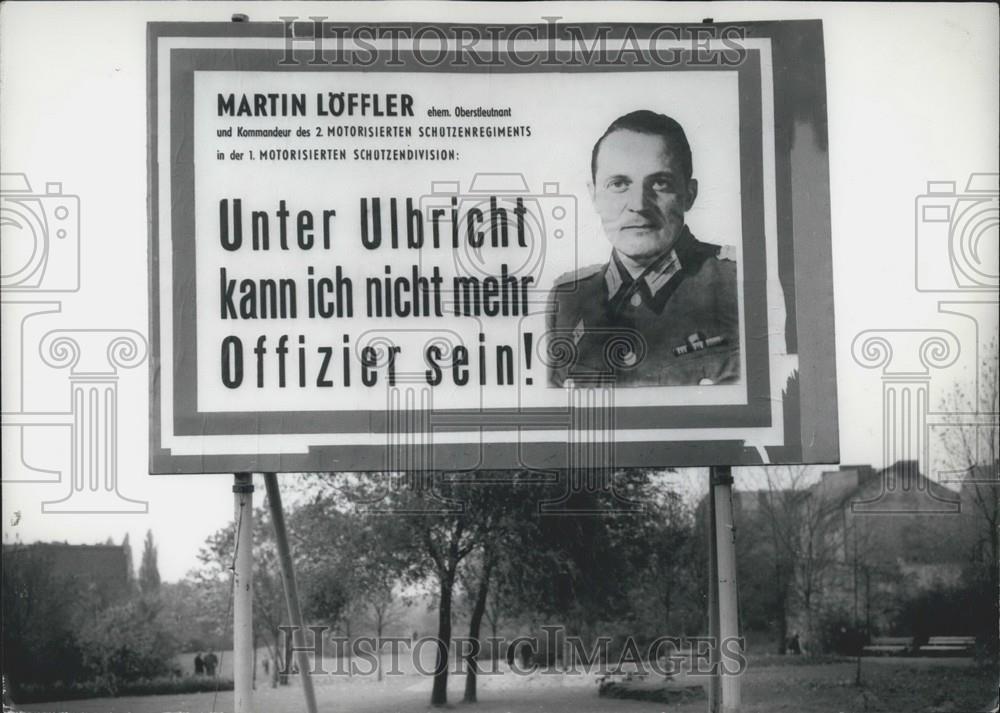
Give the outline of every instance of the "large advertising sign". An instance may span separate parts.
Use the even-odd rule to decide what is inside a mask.
[[[550,17],[536,25],[351,24],[289,18],[277,23],[153,23],[148,27],[152,472],[535,469],[827,462],[838,460],[823,34],[818,21],[717,24],[572,24]]]

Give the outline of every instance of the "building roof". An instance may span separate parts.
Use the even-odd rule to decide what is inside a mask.
[[[53,574],[57,577],[92,583],[109,591],[125,588],[130,580],[128,569],[128,554],[122,545],[76,545],[65,543],[33,543],[29,544],[3,545],[3,557],[9,561],[21,557],[37,558],[44,562]]]

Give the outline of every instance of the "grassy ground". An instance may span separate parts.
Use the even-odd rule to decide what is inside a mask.
[[[751,666],[742,678],[743,713],[971,713],[985,711],[997,692],[997,673],[963,660],[866,659],[863,663],[861,687],[856,686],[854,662],[788,665]],[[671,713],[705,713],[705,701],[670,706],[654,703],[598,698],[596,680],[591,676],[534,675],[528,676],[501,675],[481,677],[478,705],[461,704],[464,676],[452,676],[449,689],[450,710],[480,713],[505,713],[516,710],[537,713],[604,713],[615,711],[642,713],[667,710]],[[416,713],[433,710],[428,704],[431,681],[412,673],[378,682],[373,678],[319,677],[315,679],[320,712],[356,711],[360,713]],[[228,713],[232,712],[232,692],[223,692],[216,697],[209,693],[138,698],[102,699],[23,706],[24,711],[60,713]],[[304,708],[298,682],[291,686],[271,690],[259,679],[254,708],[263,713],[300,713]]]

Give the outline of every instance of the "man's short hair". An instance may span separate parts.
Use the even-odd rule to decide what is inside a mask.
[[[693,165],[691,149],[682,126],[671,117],[648,110],[637,110],[622,116],[612,122],[593,147],[591,164],[592,180],[596,180],[596,169],[599,150],[603,140],[613,132],[625,130],[639,133],[662,136],[680,161],[685,180],[690,181],[693,175]]]

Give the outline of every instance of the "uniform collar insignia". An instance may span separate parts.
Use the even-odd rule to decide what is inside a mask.
[[[608,306],[614,313],[639,298],[656,313],[661,313],[670,297],[686,276],[696,274],[707,259],[720,256],[720,246],[699,242],[685,225],[672,250],[653,266],[636,282],[622,264],[616,251],[612,251],[612,258],[606,267],[605,280],[608,287]]]
[[[623,282],[617,260],[612,259],[609,263],[605,272],[605,280],[607,287],[609,299],[613,298],[622,286]]]
[[[621,262],[617,252],[613,251],[605,273],[605,280],[608,290],[608,302],[623,302],[638,294],[647,302],[656,302],[658,294],[682,268],[682,264],[676,251],[672,249],[644,271],[636,281]]]
[[[644,277],[645,281],[649,288],[650,294],[655,297],[656,293],[681,269],[679,260],[675,250],[671,250],[664,260],[660,261],[654,268],[646,273]]]

